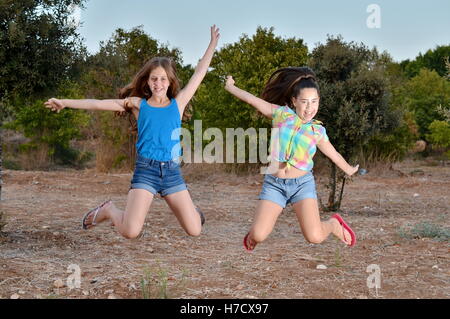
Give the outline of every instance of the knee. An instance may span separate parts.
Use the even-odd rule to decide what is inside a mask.
[[[137,238],[140,234],[141,233],[141,229],[133,228],[135,229],[128,229],[123,231],[122,234],[126,239],[133,239]]]
[[[250,238],[257,243],[260,243],[264,241],[268,237],[269,233],[261,231],[253,230],[253,231]]]
[[[318,244],[322,243],[324,239],[322,235],[318,232],[311,232],[313,233],[305,234],[305,239],[310,243],[314,244]]]
[[[201,229],[202,231],[201,225],[200,227],[196,227],[188,230],[186,231],[189,236],[195,237],[199,237],[201,234]]]

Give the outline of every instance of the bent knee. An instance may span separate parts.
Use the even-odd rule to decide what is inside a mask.
[[[127,239],[133,239],[137,238],[140,234],[141,233],[141,229],[129,229],[122,232],[122,236],[126,238]]]
[[[266,232],[252,230],[254,231],[251,234],[251,239],[257,243],[260,243],[267,239],[267,238],[270,233]]]
[[[323,242],[324,241],[324,237],[319,233],[313,233],[309,234],[305,234],[305,238],[309,243],[314,244],[319,244]]]
[[[200,227],[202,226],[186,230],[186,233],[190,236],[195,237],[199,237],[201,234],[202,228]]]

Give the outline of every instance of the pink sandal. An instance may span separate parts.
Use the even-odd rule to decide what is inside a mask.
[[[352,229],[349,227],[338,213],[336,213],[330,218],[334,218],[337,219],[343,228],[343,232],[344,242],[350,247],[354,246],[356,243],[356,236]],[[351,243],[349,244],[347,244],[345,236],[344,228],[345,229],[350,233],[351,237]]]
[[[96,220],[98,212],[100,211],[100,209],[108,203],[112,201],[111,200],[107,200],[99,206],[91,210],[83,216],[82,223],[82,228],[85,230],[89,229],[88,226],[96,226],[95,220]],[[91,224],[90,225],[86,225],[86,220],[89,215],[91,214],[94,213],[94,217]]]

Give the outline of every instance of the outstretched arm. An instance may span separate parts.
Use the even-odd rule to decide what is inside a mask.
[[[196,68],[194,73],[187,84],[178,94],[176,98],[180,110],[180,114],[183,114],[184,109],[195,93],[197,89],[201,83],[207,72],[213,56],[216,47],[220,36],[218,28],[214,24],[211,28],[211,40],[207,49],[204,55],[198,64]]]
[[[52,98],[45,102],[45,107],[50,109],[59,113],[62,109],[66,108],[83,109],[90,110],[113,111],[117,111],[121,112],[125,111],[125,104],[132,106],[136,105],[136,99],[138,98],[132,97],[134,98],[122,99],[110,99],[106,100],[86,99],[74,100],[76,99],[60,99]]]
[[[257,97],[250,93],[239,88],[235,86],[235,82],[231,76],[227,76],[226,84],[225,85],[225,89],[230,93],[239,99],[254,107],[265,116],[272,119],[272,112],[273,108],[276,108],[276,105],[270,103],[262,99]]]
[[[338,153],[332,144],[327,140],[321,140],[317,145],[321,152],[325,155],[349,176],[353,175],[354,173],[358,171],[359,165],[353,166],[349,165],[346,160],[342,157],[340,153]]]

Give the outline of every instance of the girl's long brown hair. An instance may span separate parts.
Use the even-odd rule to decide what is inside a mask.
[[[298,96],[302,88],[315,88],[320,93],[319,87],[316,81],[315,73],[308,67],[285,67],[277,70],[271,75],[261,94],[261,98],[270,103],[292,107],[292,98]]]

